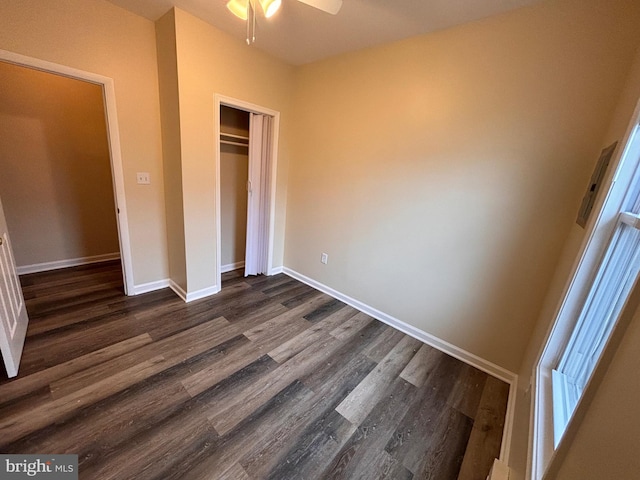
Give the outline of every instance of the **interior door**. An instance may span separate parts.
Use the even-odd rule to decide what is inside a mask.
[[[0,283],[0,348],[6,369],[9,378],[17,376],[28,323],[28,318],[26,308],[10,242],[5,216],[0,201],[0,269],[2,277]]]

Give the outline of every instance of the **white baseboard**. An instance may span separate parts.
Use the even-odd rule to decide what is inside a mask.
[[[211,287],[188,293],[183,290],[179,285],[172,280],[169,280],[169,287],[181,298],[187,303],[203,298],[216,294],[220,291],[220,287],[216,285]]]
[[[68,259],[21,266],[17,266],[16,270],[19,275],[41,272],[54,270],[83,265],[116,260],[120,259],[120,255],[119,251],[114,253]]]
[[[510,474],[510,470],[507,464],[497,459],[495,459],[489,474],[486,480],[509,480]]]
[[[132,295],[138,295],[158,290],[169,287],[170,283],[169,279],[165,279],[161,280],[138,285],[134,285]]]
[[[245,261],[240,261],[242,262],[238,262],[221,266],[221,273],[225,273],[231,271],[242,268],[245,266]]]
[[[419,329],[338,291],[285,266],[282,271],[289,276],[315,288],[373,317],[414,338],[501,380],[510,385],[509,396],[504,428],[500,459],[504,461],[508,460],[514,417],[515,401],[517,386],[517,375],[504,368]]]
[[[278,266],[280,267],[275,267],[270,269],[268,275],[274,275],[282,273],[284,273],[284,267],[282,266]]]
[[[295,271],[285,267],[284,273],[325,293],[409,335],[433,347],[491,375],[510,384],[517,378],[514,373],[465,350],[425,332],[394,317],[374,308]]]
[[[187,293],[174,281],[170,279],[169,280],[169,286],[182,300],[186,302],[187,300]]]

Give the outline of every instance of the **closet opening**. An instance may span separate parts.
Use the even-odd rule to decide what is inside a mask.
[[[248,112],[225,105],[220,106],[220,169],[221,235],[221,274],[245,267],[248,195],[247,196],[249,156],[249,128],[250,116]]]
[[[217,187],[217,282],[221,286],[221,274],[237,270],[244,276],[274,274],[272,261],[275,202],[275,179],[279,117],[278,112],[237,100],[216,95],[215,100],[217,152],[216,159]]]

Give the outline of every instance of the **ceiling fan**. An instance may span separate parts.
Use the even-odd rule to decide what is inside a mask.
[[[259,4],[263,11],[266,18],[271,18],[281,6],[282,0],[228,0],[226,6],[237,17],[247,22],[247,45],[255,42],[256,4]],[[342,6],[343,0],[296,0],[300,2],[320,10],[333,15],[337,14]]]

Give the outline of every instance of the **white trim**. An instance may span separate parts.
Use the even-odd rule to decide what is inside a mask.
[[[181,299],[187,303],[207,297],[215,294],[220,291],[220,287],[216,285],[199,290],[194,292],[186,293],[177,283],[172,280],[169,280],[169,286]]]
[[[495,459],[491,469],[487,478],[487,480],[509,480],[510,476],[510,469],[507,464],[497,459]]]
[[[154,291],[160,290],[166,288],[170,286],[170,279],[164,279],[158,281],[150,282],[138,285],[134,285],[133,290],[133,295],[138,295]]]
[[[176,282],[171,279],[169,279],[169,286],[183,301],[187,302],[187,294]]]
[[[284,273],[333,297],[421,341],[470,365],[483,371],[507,383],[512,384],[517,376],[516,374],[465,350],[425,332],[394,317],[378,310],[360,301],[348,296],[285,266]]]
[[[515,417],[516,396],[517,396],[519,376],[516,373],[508,372],[513,376],[512,381],[502,379],[510,385],[506,412],[505,413],[505,422],[503,427],[503,431],[501,447],[499,459],[504,462],[508,463],[510,459],[511,446],[512,442],[513,428]]]
[[[283,267],[283,273],[339,300],[374,318],[443,352],[505,382],[510,385],[508,402],[507,406],[500,457],[501,461],[507,461],[510,451],[512,431],[515,411],[515,400],[517,389],[517,375],[514,373],[480,357],[419,329],[381,311],[287,267]]]
[[[283,266],[279,266],[270,269],[268,275],[270,276],[282,273],[284,273],[284,268]]]
[[[88,264],[104,262],[120,259],[120,253],[114,251],[114,253],[68,259],[22,266],[17,267],[18,276],[19,275],[48,271],[71,267]]]
[[[132,259],[126,202],[120,140],[117,118],[115,87],[113,79],[108,77],[62,65],[0,49],[0,60],[29,68],[60,75],[96,84],[102,87],[104,95],[104,106],[108,141],[110,153],[110,161],[113,183],[117,225],[122,259],[124,290],[127,295],[134,284]]]
[[[225,273],[238,269],[242,268],[246,265],[244,261],[239,261],[241,262],[237,262],[221,266],[221,273]]]
[[[273,251],[275,231],[275,214],[277,169],[279,136],[280,112],[254,104],[216,93],[214,93],[214,123],[215,165],[216,229],[216,279],[218,287],[211,287],[220,290],[222,270],[221,261],[221,233],[221,203],[220,192],[221,188],[220,181],[220,106],[225,105],[252,113],[264,114],[273,117],[271,164],[271,182],[269,195],[270,199],[268,251],[267,270],[272,276]]]
[[[568,377],[563,373],[555,369],[551,370],[552,378],[551,388],[554,393],[552,397],[554,442],[554,448],[556,448],[562,436],[582,393],[582,389],[580,389],[575,385],[570,383]]]

